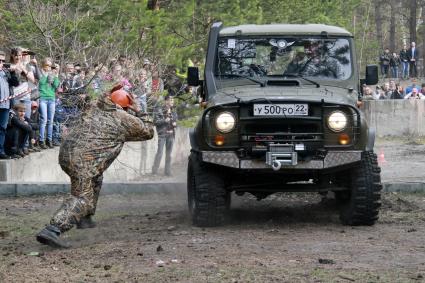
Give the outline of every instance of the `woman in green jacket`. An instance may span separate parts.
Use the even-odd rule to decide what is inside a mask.
[[[56,91],[60,84],[58,76],[54,74],[51,70],[52,64],[52,60],[49,58],[45,58],[42,63],[41,77],[39,81],[39,90],[40,98],[39,105],[40,119],[39,142],[39,146],[44,149],[48,147],[52,148],[53,146],[52,142],[53,130],[53,122],[55,111],[55,95]],[[45,138],[46,126],[47,128],[47,138],[45,143]]]

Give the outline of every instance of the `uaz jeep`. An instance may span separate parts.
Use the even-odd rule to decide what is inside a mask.
[[[350,225],[373,225],[378,218],[381,191],[380,170],[373,150],[375,136],[358,108],[360,83],[353,37],[348,31],[338,27],[323,25],[245,25],[223,28],[221,23],[214,23],[210,31],[203,81],[199,79],[199,71],[195,66],[188,69],[188,84],[200,87],[205,106],[202,117],[190,134],[191,150],[188,167],[188,201],[193,224],[200,226],[213,226],[221,224],[230,205],[231,192],[241,195],[248,192],[261,199],[275,192],[333,192],[341,207],[340,218],[342,223]],[[369,84],[377,84],[377,66],[369,65],[366,69],[366,77],[363,82]]]

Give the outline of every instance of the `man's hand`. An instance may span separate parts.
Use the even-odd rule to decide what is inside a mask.
[[[153,126],[153,118],[147,114],[141,114],[140,119],[145,123],[152,124]]]

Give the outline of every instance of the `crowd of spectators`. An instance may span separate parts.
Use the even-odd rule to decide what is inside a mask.
[[[416,78],[418,74],[417,63],[419,59],[419,52],[416,47],[416,42],[411,42],[409,49],[405,44],[398,54],[394,51],[390,51],[389,47],[385,49],[383,53],[379,58],[379,62],[381,71],[382,78],[395,78],[408,79],[409,77]]]
[[[381,86],[377,85],[374,90],[369,86],[363,85],[363,95],[362,100],[374,100],[397,99],[425,99],[425,83],[423,83],[419,86],[416,79],[412,79],[412,84],[404,88],[398,83],[394,80],[389,80],[391,81],[386,82]]]
[[[44,58],[38,62],[34,53],[27,49],[17,47],[10,50],[10,59],[6,61],[6,52],[0,50],[0,159],[21,158],[33,152],[48,149],[60,145],[61,140],[73,123],[96,96],[109,91],[115,84],[120,84],[129,92],[135,95],[142,111],[162,123],[171,123],[171,128],[166,132],[173,136],[178,114],[173,115],[172,120],[164,117],[162,111],[170,112],[169,108],[186,110],[196,103],[196,91],[184,84],[184,78],[178,75],[172,66],[162,68],[148,60],[133,60],[122,55],[106,64],[96,64],[90,67],[85,64],[67,62],[61,66],[49,58]],[[175,107],[173,101],[170,105],[170,97],[181,98]],[[170,138],[166,142],[162,140],[160,145],[170,147]],[[166,96],[168,102],[163,102]],[[156,155],[162,155],[162,150]]]

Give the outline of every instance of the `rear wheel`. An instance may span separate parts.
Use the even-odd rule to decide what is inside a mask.
[[[226,191],[223,176],[220,175],[220,169],[212,166],[209,166],[201,161],[197,153],[192,152],[189,157],[188,171],[187,178],[188,176],[187,186],[189,211],[194,225],[204,227],[218,226],[223,224],[226,212],[230,204],[230,193]]]
[[[343,224],[350,225],[372,225],[377,221],[379,212],[382,186],[380,176],[380,168],[377,162],[377,156],[372,152],[367,151],[362,153],[362,159],[359,166],[350,171],[350,189],[348,194],[342,192],[337,198],[339,197],[341,202],[341,209],[340,218]]]

